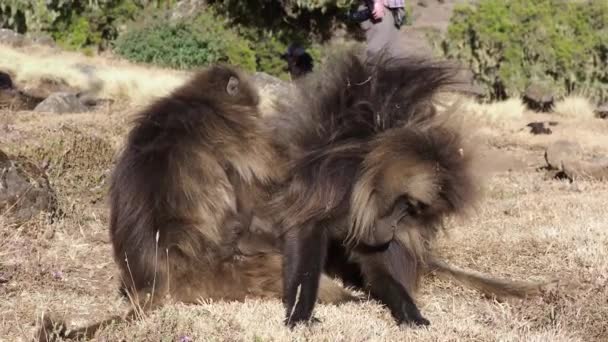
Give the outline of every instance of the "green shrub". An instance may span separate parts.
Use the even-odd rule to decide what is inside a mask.
[[[179,21],[173,21],[159,17],[156,21],[146,23],[140,27],[134,27],[116,40],[114,50],[118,54],[132,61],[154,64],[171,68],[188,69],[218,62],[225,62],[239,66],[247,70],[254,71],[256,66],[255,55],[251,49],[248,42],[226,27],[224,22],[210,11],[206,11],[193,18]]]
[[[604,0],[594,0],[573,2],[558,0],[483,0],[476,6],[462,6],[457,8],[451,20],[447,36],[443,43],[443,52],[446,56],[459,59],[471,68],[477,81],[486,89],[487,94],[494,98],[503,98],[520,94],[530,82],[539,82],[550,85],[561,95],[582,91],[599,99],[605,98],[608,94],[608,3]]]
[[[1,0],[0,5],[0,26],[13,29],[21,33],[32,32],[45,32],[49,34],[62,46],[69,49],[81,49],[87,47],[94,47],[103,48],[118,35],[117,27],[134,17],[136,13],[144,7],[144,0],[103,0],[93,1],[65,0],[44,1],[40,0]]]
[[[202,40],[195,36],[187,25],[183,23],[172,24],[164,23],[158,23],[141,29],[137,29],[130,31],[119,37],[115,44],[115,52],[129,60],[136,62],[156,64],[163,66],[183,69],[215,62],[219,59],[219,48],[211,42]]]
[[[210,41],[214,41],[219,46],[221,53],[219,60],[240,66],[246,70],[252,71],[256,71],[256,60],[255,53],[252,49],[252,43],[240,36],[236,30],[229,28],[227,19],[219,15],[212,9],[207,9],[201,13],[192,20],[190,25],[194,26],[194,30],[200,38]]]

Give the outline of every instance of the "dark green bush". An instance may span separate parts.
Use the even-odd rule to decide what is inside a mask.
[[[159,18],[154,21],[150,21],[140,27],[135,27],[119,37],[115,43],[114,51],[120,55],[132,61],[154,64],[167,67],[186,69],[202,66],[218,62],[227,62],[241,67],[247,70],[254,71],[256,66],[255,55],[247,42],[225,26],[221,19],[208,10],[193,18],[177,21]]]
[[[502,98],[520,94],[530,82],[539,82],[550,85],[561,95],[577,92],[582,92],[600,99],[606,98],[608,94],[608,1],[602,0],[576,1],[550,0],[483,0],[476,6],[469,5],[457,8],[451,20],[447,36],[443,44],[443,52],[446,56],[459,59],[472,69],[476,80],[483,86],[492,98]]]
[[[183,23],[172,24],[164,23],[158,23],[141,29],[137,29],[130,31],[119,37],[115,44],[115,52],[131,61],[155,64],[167,67],[179,68],[183,69],[216,62],[220,57],[219,47],[212,42],[202,40],[195,36],[187,25]]]

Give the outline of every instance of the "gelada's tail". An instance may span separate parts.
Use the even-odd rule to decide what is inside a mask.
[[[430,271],[434,271],[444,276],[448,276],[466,286],[474,288],[488,296],[494,296],[498,298],[512,297],[525,298],[541,295],[546,291],[548,286],[556,283],[556,281],[540,282],[536,282],[516,281],[508,279],[500,279],[483,275],[473,271],[465,270],[455,267],[435,258],[431,258],[427,264]]]

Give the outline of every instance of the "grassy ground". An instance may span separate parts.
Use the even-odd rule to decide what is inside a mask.
[[[146,319],[130,326],[110,326],[99,333],[98,341],[283,341],[287,340],[344,341],[491,341],[607,341],[608,337],[608,233],[605,226],[608,215],[608,184],[588,181],[571,183],[549,179],[537,168],[544,165],[543,148],[556,139],[568,138],[580,141],[588,157],[608,154],[608,121],[565,114],[558,116],[526,113],[518,104],[509,103],[503,106],[477,107],[476,115],[489,115],[478,130],[484,137],[485,162],[483,166],[489,173],[485,200],[468,221],[451,222],[439,245],[440,254],[455,265],[516,279],[561,279],[560,285],[541,298],[500,302],[482,297],[479,293],[432,276],[425,279],[418,301],[422,312],[433,324],[427,328],[396,327],[387,311],[375,303],[317,306],[317,315],[323,322],[310,328],[299,328],[292,332],[282,326],[283,308],[279,301],[248,300],[244,303],[203,303],[199,305],[176,305],[159,310]],[[128,310],[128,306],[118,295],[116,273],[107,236],[107,210],[103,196],[106,176],[111,168],[111,157],[122,141],[132,109],[56,116],[21,112],[0,112],[0,146],[7,152],[27,155],[39,162],[50,160],[49,173],[67,217],[53,224],[41,219],[17,227],[0,218],[0,341],[29,341],[34,331],[34,321],[44,312],[52,312],[67,319],[69,324],[82,325]],[[529,121],[558,120],[551,136],[532,136],[524,128]],[[63,150],[81,146],[68,160]]]

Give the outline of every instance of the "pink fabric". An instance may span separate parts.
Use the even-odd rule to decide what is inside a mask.
[[[405,0],[383,0],[384,5],[389,8],[401,8],[405,7]]]

